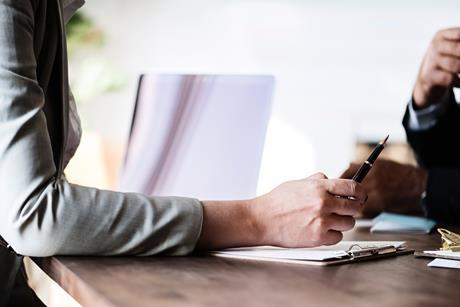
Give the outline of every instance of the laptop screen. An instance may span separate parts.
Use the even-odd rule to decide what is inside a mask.
[[[121,190],[159,196],[182,196],[216,200],[255,197],[266,132],[270,115],[274,82],[274,78],[270,76],[240,75],[193,75],[152,74],[141,76],[131,128],[120,184]]]

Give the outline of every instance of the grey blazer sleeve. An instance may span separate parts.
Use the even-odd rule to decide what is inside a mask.
[[[0,0],[0,234],[18,253],[31,256],[68,255],[151,255],[159,253],[182,255],[192,251],[200,234],[203,214],[201,203],[194,199],[149,197],[144,195],[119,193],[74,185],[61,178],[56,178],[57,168],[54,162],[51,143],[44,112],[44,94],[37,81],[36,71],[37,65],[33,47],[34,33],[34,11],[38,0]]]

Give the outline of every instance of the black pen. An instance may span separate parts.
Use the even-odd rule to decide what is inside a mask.
[[[356,173],[352,179],[353,180],[359,183],[361,183],[364,179],[367,174],[370,170],[378,157],[384,148],[387,141],[390,135],[386,135],[388,136],[378,144],[374,149],[368,158],[361,166]]]

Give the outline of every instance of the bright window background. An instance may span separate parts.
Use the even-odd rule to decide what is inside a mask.
[[[405,142],[405,137],[400,122],[423,54],[432,36],[438,29],[460,25],[460,2],[445,0],[370,1],[366,0],[343,1],[339,0],[307,1],[295,0],[167,0],[88,0],[83,11],[106,33],[106,45],[96,56],[116,64],[127,75],[128,85],[119,92],[98,96],[80,107],[87,129],[109,138],[124,141],[127,136],[136,89],[138,75],[143,72],[244,73],[261,73],[274,75],[277,80],[273,117],[269,130],[260,179],[261,192],[286,179],[303,177],[313,172],[321,170],[331,177],[339,175],[353,158],[355,143],[377,141],[389,133],[393,142]],[[74,76],[82,73],[77,69],[72,70]]]

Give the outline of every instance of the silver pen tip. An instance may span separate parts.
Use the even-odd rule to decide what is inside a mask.
[[[389,139],[389,135],[387,135],[385,139],[383,139],[380,143],[381,145],[385,145],[388,139]]]

